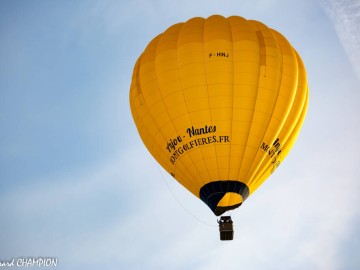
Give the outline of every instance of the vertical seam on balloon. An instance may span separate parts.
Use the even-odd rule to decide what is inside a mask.
[[[209,91],[207,76],[208,72],[207,71],[207,66],[205,48],[205,25],[208,18],[203,21],[203,37],[202,35],[203,41],[203,64],[204,70],[205,76],[204,74],[205,79],[205,83],[207,91],[207,96],[209,111],[210,116],[211,120],[211,123],[213,123],[212,115],[211,110],[210,102]],[[212,181],[209,169],[207,165],[203,154],[202,151],[201,152],[205,166],[206,167],[210,182]],[[216,149],[214,145],[206,146],[208,147],[213,147],[216,154]],[[205,182],[204,180],[203,186],[206,186],[207,190],[208,189],[208,185],[207,187]],[[208,198],[207,200],[207,206],[208,204]]]
[[[238,173],[238,177],[237,178],[241,181],[247,184],[247,185],[249,188],[249,193],[251,193],[250,186],[246,183],[246,179],[239,179],[241,170],[243,166],[243,163],[247,147],[249,141],[251,128],[253,124],[253,122],[255,111],[257,101],[258,97],[258,91],[256,91],[255,103],[254,103],[252,112],[251,123],[249,127],[247,136],[246,143],[244,146],[244,149],[241,160]],[[258,77],[256,90],[258,88],[260,80],[261,69],[259,66],[258,73]],[[252,24],[255,22],[246,20],[246,22],[250,29],[252,29],[254,32]],[[257,45],[259,46],[259,62],[261,58],[261,53],[259,41],[258,41]]]
[[[301,103],[299,107],[299,112],[297,115],[296,122],[297,123],[293,125],[292,131],[298,129],[299,129],[300,132],[300,128],[304,120],[306,115],[309,98],[308,86],[306,80],[306,72],[304,68],[305,67],[302,67],[304,75],[304,80],[305,84],[303,88],[304,89],[299,89],[299,85],[297,88],[297,91],[303,91],[304,95],[301,101]],[[299,56],[296,52],[295,50],[294,50],[296,57],[297,62],[299,66],[303,65],[301,60]],[[286,138],[286,142],[285,140],[284,145],[288,140],[292,138],[292,133],[294,132],[288,131],[289,134]],[[300,67],[299,69],[299,74],[300,72]]]
[[[165,96],[163,95],[159,81],[157,78],[158,85],[159,91],[163,105],[173,127],[175,132],[178,133],[178,131],[175,127],[173,120],[170,116],[170,114],[167,106],[165,101],[164,100]],[[158,79],[159,76],[158,77],[159,74],[156,59],[157,54],[160,42],[165,36],[165,31],[160,37],[158,42],[156,46],[155,57],[155,65],[154,63],[155,69],[155,73],[157,76]],[[184,177],[181,180],[191,185],[192,186],[194,186],[193,182],[186,181],[186,177]],[[176,178],[177,166],[178,165],[174,164],[174,168],[175,180]],[[182,166],[186,169],[189,176],[193,176],[192,175],[186,166],[183,164],[185,166]],[[159,133],[161,133],[162,135],[161,128],[163,127],[159,127]],[[181,160],[180,159],[175,162],[177,163],[181,162]],[[165,140],[167,139],[164,136]]]
[[[203,51],[203,66],[205,67],[206,65],[205,59],[206,61],[205,54],[205,24],[207,19],[205,19],[202,21],[203,27],[202,35],[203,41],[203,47],[202,45]],[[206,83],[205,83],[207,90],[207,96],[208,100],[209,112],[211,119],[211,123],[212,121],[211,109],[210,107],[209,96],[206,72],[206,68],[203,69],[205,69],[205,75],[204,75]],[[210,176],[210,174],[208,166],[206,163],[203,152],[202,148],[200,146],[200,151],[202,158],[203,161],[206,168],[209,179],[212,180]],[[201,188],[205,186],[208,191],[209,191],[208,186],[205,185],[208,183],[205,180],[201,179],[202,181],[202,186],[199,190],[200,193]],[[207,197],[207,201],[208,202],[208,199]],[[207,205],[209,204],[207,203]],[[215,150],[216,152],[216,149]]]
[[[207,79],[206,59],[205,52],[205,24],[208,19],[209,18],[207,18],[202,21],[203,30],[202,33],[203,44],[202,42],[203,54],[203,63],[204,71],[205,84],[207,91],[206,90],[208,103],[210,118],[211,118],[211,122],[213,122],[212,117],[210,103],[209,95],[209,91]],[[202,148],[200,148],[200,152],[202,156],[203,161],[206,168],[209,179],[209,181],[208,183],[212,181],[208,166],[205,160],[205,157],[203,153]],[[209,188],[207,185],[207,182],[202,179],[203,186],[202,187],[206,186],[206,188],[210,193]],[[209,147],[214,147],[214,150],[216,153],[216,149],[213,145]],[[207,199],[207,206],[208,204],[208,197]],[[200,187],[199,191],[199,193],[201,189]]]
[[[208,175],[209,179],[211,178],[210,175],[208,165],[207,166],[204,156],[205,158],[202,147],[199,147],[199,150],[204,164]],[[204,39],[205,33],[204,29],[205,25],[205,23],[207,19],[203,19],[202,22],[203,29],[202,34],[203,41],[202,45],[203,51],[203,55],[205,55]],[[200,178],[200,179],[202,183],[201,187],[199,189],[199,198],[200,196],[200,191],[202,187],[206,186],[207,182],[201,177]],[[208,89],[206,73],[205,71],[205,81],[206,81],[205,85],[207,89],[208,90]],[[208,98],[209,112],[211,117],[210,105],[209,100],[209,96]],[[205,58],[203,58],[203,66],[205,66]],[[207,97],[208,95],[208,91],[207,92]],[[205,188],[208,190],[208,187]],[[203,110],[202,108],[200,111]],[[201,176],[200,174],[198,175]]]
[[[187,103],[186,102],[186,98],[184,92],[183,86],[181,78],[179,62],[179,49],[178,51],[179,45],[179,36],[182,30],[185,25],[185,22],[181,27],[178,33],[177,37],[177,41],[176,46],[177,46],[176,55],[177,66],[177,70],[179,81],[182,91],[181,91],[184,98],[186,108],[190,121],[190,122],[193,127],[192,121]],[[190,154],[188,156],[191,160],[194,168],[199,178],[199,179],[203,180],[202,179],[197,167],[196,167],[192,158]],[[194,180],[190,182],[195,184],[193,185],[195,186],[199,186],[198,191],[199,192],[201,188],[201,186],[193,179]],[[198,193],[199,197],[201,196]],[[181,159],[181,158],[182,157],[178,158]],[[200,151],[201,153],[201,148]]]
[[[205,51],[205,29],[206,22],[210,22],[208,17],[204,24],[204,33],[203,37],[204,51],[204,58],[205,76],[207,91],[208,95],[207,93],[209,107],[209,111],[212,125],[213,125],[213,118],[211,105],[210,100],[209,92],[208,75],[208,71],[206,58]],[[216,147],[213,143],[210,147],[212,147],[214,150],[215,154],[215,158],[217,166],[217,171],[218,179],[220,178],[219,169],[219,165],[217,157],[217,152]],[[210,172],[209,175],[210,177]],[[213,178],[212,180],[214,180]]]
[[[294,141],[296,140],[292,139],[297,137],[301,129],[303,122],[304,122],[307,111],[308,100],[309,94],[307,90],[304,91],[306,91],[304,101],[301,107],[299,116],[296,121],[296,122],[293,127],[289,133],[289,135],[285,141],[284,142],[284,151],[282,151],[284,156],[281,160],[285,160],[284,159],[290,151],[291,150],[291,146],[296,142]],[[262,179],[263,175],[268,171],[266,169],[258,179]],[[255,186],[256,188],[260,186],[261,182],[260,185],[255,183],[256,184]],[[269,167],[271,167],[272,166],[270,162]]]
[[[209,169],[205,161],[204,154],[202,148],[203,147],[199,147],[199,150],[203,161],[208,175],[210,180],[210,178],[211,178],[209,173]],[[205,20],[202,20],[203,29],[202,33],[202,37],[204,40],[205,31],[203,30],[205,30],[204,26],[207,19],[203,19]],[[205,186],[208,183],[201,177],[202,186],[199,189],[199,198],[200,196],[200,192],[201,188]],[[202,47],[203,49],[203,55],[205,54],[204,51],[205,51],[204,42]],[[203,65],[205,65],[205,61],[203,61]],[[205,81],[206,79],[206,74],[205,76]],[[207,82],[206,85],[205,83],[206,87],[207,87]],[[209,98],[208,97],[208,102],[209,102]],[[210,108],[210,104],[209,104],[209,108]],[[210,114],[211,116],[211,111]],[[208,94],[208,91],[207,92]]]
[[[136,87],[137,87],[139,91],[138,98],[141,94],[143,97],[143,93],[141,85],[141,81],[139,76],[142,59],[143,53],[140,57],[140,60],[136,75]],[[152,114],[151,114],[149,105],[147,103],[145,98],[143,98],[143,102],[140,105],[145,107],[147,112],[150,116],[152,119],[153,124],[157,126],[157,127],[159,131],[159,128]],[[142,127],[141,128],[139,131],[140,135],[142,129],[145,128],[143,120],[143,118],[141,118]],[[153,149],[155,143],[153,143],[150,149],[152,150],[152,147]],[[166,138],[162,134],[160,135],[164,137],[164,141],[165,139]],[[155,156],[152,155],[154,158],[155,159],[156,159]],[[150,151],[151,155],[152,153],[151,153],[152,151]]]
[[[252,165],[253,165],[255,160],[257,156],[260,151],[264,152],[260,163],[258,168],[250,175],[249,176],[250,171],[249,170],[246,176],[249,180],[249,186],[251,185],[254,179],[254,177],[256,173],[261,166],[261,164],[264,160],[266,156],[266,153],[260,149],[261,143],[263,142],[273,118],[275,110],[279,101],[279,99],[281,87],[283,80],[283,67],[284,63],[283,54],[283,50],[281,46],[278,42],[275,42],[276,47],[279,54],[281,58],[280,71],[280,76],[281,74],[280,80],[277,86],[277,96],[273,106],[269,122],[268,122],[262,137],[262,139],[259,146],[257,151],[253,158]],[[273,32],[270,28],[269,31],[271,34],[274,40],[277,41],[276,37],[274,36]],[[280,133],[281,129],[281,127],[279,131],[276,135]],[[283,123],[284,125],[285,121],[285,119]],[[250,166],[250,170],[251,168],[253,166]],[[284,117],[286,119],[287,117],[288,116]]]
[[[146,106],[148,114],[149,114],[152,120],[152,123],[157,126],[158,131],[164,139],[166,142],[166,139],[162,133],[160,132],[160,128],[157,124],[153,115],[151,112],[149,105],[148,105],[146,100],[144,97],[143,102],[144,100],[143,105]],[[146,147],[150,150],[151,149],[151,151],[150,151],[149,151],[154,158],[155,159],[158,161],[154,155],[152,153],[152,148],[153,148],[155,144],[155,139],[154,142],[151,146],[151,148],[150,149],[150,145]],[[141,81],[139,78],[139,84],[141,92],[142,93],[143,93],[141,85]],[[154,58],[154,66],[156,70],[156,68],[155,59],[156,55],[155,53]],[[140,72],[141,61],[139,64],[139,70]],[[156,49],[159,41],[158,39],[156,46]],[[159,86],[158,82],[157,80],[157,85],[159,89]],[[160,35],[159,36],[159,40],[160,38],[162,34]],[[144,127],[145,126],[141,127],[144,128]],[[168,168],[170,168],[169,166]],[[143,121],[142,122],[143,124]]]
[[[294,122],[296,123],[290,128],[292,129],[287,131],[287,136],[283,136],[283,150],[282,152],[284,156],[281,160],[285,160],[284,159],[290,150],[291,145],[289,146],[288,147],[289,139],[291,143],[291,141],[292,135],[297,136],[296,133],[295,135],[297,129],[299,132],[305,117],[307,105],[306,104],[308,100],[307,99],[308,95],[307,86],[305,90],[305,95],[301,102],[301,103],[297,117]],[[259,186],[258,181],[260,181],[272,166],[272,163],[269,163],[267,167],[261,174],[254,183],[255,189]],[[300,91],[299,88],[300,67],[299,61],[299,57],[294,49],[293,49],[297,63],[298,67],[298,81],[297,85],[296,92]],[[306,74],[304,70],[304,78],[306,78]],[[296,95],[293,101],[293,103],[294,103],[296,99]],[[289,114],[289,116],[291,112],[290,110]],[[303,80],[306,82],[306,79]]]
[[[256,26],[258,30],[256,32],[256,36],[257,36],[260,48],[260,74],[261,72],[261,66],[264,66],[264,77],[266,77],[267,63],[266,59],[267,55],[266,51],[267,51],[266,45],[261,27],[258,22],[257,24],[256,22]],[[245,178],[250,189],[251,186],[252,179],[248,179],[249,172],[255,159],[258,152],[258,150],[257,150],[253,157],[252,161],[250,162],[250,166],[245,176]],[[258,99],[258,94],[257,96],[253,113],[253,118],[256,112],[256,108],[259,100]],[[252,123],[249,130],[249,136],[250,138],[250,133],[252,129],[252,127],[253,121]],[[258,89],[257,94],[259,91],[259,86]],[[259,77],[259,82],[260,80],[260,75]]]
[[[234,71],[235,73],[234,58],[234,47],[233,40],[234,42],[233,35],[233,29],[231,25],[230,21],[227,17],[226,21],[227,20],[230,31],[231,41],[232,49],[231,53],[232,61],[232,98],[231,123],[230,134],[228,135],[232,135],[233,133],[233,128],[234,110],[234,98],[235,92],[234,88],[235,80],[235,76]],[[228,180],[230,180],[230,170],[231,160],[232,146],[231,141],[229,145],[230,149],[229,154],[228,160],[229,158],[228,169]],[[229,207],[230,203],[230,199],[231,195],[229,195],[228,204],[227,204]],[[229,190],[229,186],[230,184],[228,181],[228,185],[227,190]]]
[[[287,112],[284,116],[282,120],[281,126],[280,126],[275,138],[279,138],[282,131],[287,120],[289,116],[296,97],[296,93],[298,88],[299,74],[297,58],[295,52],[292,56],[295,62],[296,68],[297,66],[296,75],[295,74],[296,81],[294,82],[293,89],[294,93],[290,102],[288,105],[289,108]],[[264,157],[262,158],[261,163],[258,169],[253,172],[251,184],[252,183],[256,186],[259,180],[261,180],[259,176],[263,175],[264,170],[266,172],[271,164],[271,160],[269,160],[265,161],[265,164],[262,164],[266,158],[268,154],[264,153]],[[283,38],[283,41],[278,41],[281,52],[282,59],[284,54],[283,55],[284,48],[282,47],[288,46],[290,50],[294,51],[294,50],[290,43],[283,37],[278,33],[272,29],[271,33],[275,36],[273,37],[278,40]],[[284,144],[284,138],[280,138]],[[284,64],[284,63],[283,59],[282,62],[282,69]],[[283,74],[282,76],[282,81],[283,79]],[[281,83],[280,86],[281,88]],[[278,97],[279,99],[279,94]],[[270,126],[270,121],[269,124]],[[264,136],[266,135],[265,133]],[[258,152],[260,151],[259,149]]]
[[[137,86],[140,92],[138,96],[142,95],[143,96],[143,92],[142,89],[140,75],[139,77],[143,54],[146,52],[146,48],[145,50],[140,57],[139,66],[137,70],[136,79]],[[151,114],[149,105],[147,103],[145,98],[143,97],[143,103],[140,104],[143,106],[145,106],[146,109],[149,114],[153,120],[153,124],[154,122],[156,125],[156,121],[154,119],[153,115]],[[142,125],[144,123],[143,120],[143,118],[141,118]],[[144,125],[143,125],[140,131],[144,128]],[[157,41],[158,43],[158,40]],[[153,148],[153,145],[152,146]]]
[[[294,126],[287,139],[284,143],[284,149],[288,142],[294,141],[295,144],[295,142],[293,138],[296,138],[301,129],[301,127],[304,121],[306,116],[308,103],[309,99],[309,94],[306,86],[304,99],[302,103],[299,116],[296,121],[296,123]],[[285,150],[288,152],[291,150],[289,149],[290,150]]]
[[[292,133],[291,131],[295,130],[299,122],[300,121],[304,121],[305,116],[302,115],[307,113],[306,112],[308,100],[308,96],[309,94],[308,92],[308,88],[306,78],[306,72],[304,67],[303,66],[302,61],[296,51],[294,50],[296,58],[296,60],[298,64],[298,72],[300,76],[300,70],[303,69],[303,82],[305,82],[305,84],[302,89],[299,89],[299,82],[297,85],[297,92],[303,91],[304,92],[304,96],[302,97],[301,93],[300,92],[299,98],[303,97],[300,101],[302,103],[300,103],[296,119],[295,123],[290,131],[288,131],[288,135],[283,139],[287,139],[284,142],[284,145],[288,139],[291,137]],[[298,76],[298,82],[299,80],[299,76]]]

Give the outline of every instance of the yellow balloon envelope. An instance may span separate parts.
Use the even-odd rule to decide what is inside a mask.
[[[163,168],[168,172],[182,185],[209,206],[215,215],[220,215],[229,210],[239,207],[268,177],[278,167],[293,145],[304,120],[308,103],[308,89],[305,69],[302,61],[297,52],[281,34],[259,22],[236,16],[225,18],[217,14],[206,19],[197,17],[183,23],[175,24],[152,40],[137,61],[134,68],[130,92],[131,111],[139,133],[146,147]]]

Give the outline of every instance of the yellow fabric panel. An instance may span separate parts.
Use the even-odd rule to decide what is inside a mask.
[[[181,31],[178,36],[178,48],[176,54],[178,65],[178,72],[181,85],[184,102],[189,120],[186,124],[186,130],[191,127],[203,124],[204,120],[208,122],[211,121],[211,115],[209,111],[209,104],[207,90],[206,76],[203,61],[203,43],[201,42],[204,38],[204,34],[203,30],[204,26],[204,19],[197,19],[191,21],[183,26]],[[207,169],[207,165],[204,161],[204,155],[201,147],[188,152],[191,162],[195,166],[189,165],[195,173],[199,174],[197,183],[202,186],[210,179],[209,174]],[[191,137],[183,138],[185,144],[190,141]]]
[[[233,192],[229,192],[219,201],[218,206],[221,207],[233,206],[234,205],[241,204],[242,202],[242,197],[238,194]]]
[[[261,23],[234,16],[227,18],[217,15],[205,19],[197,17],[183,23],[175,24],[152,40],[141,55],[135,65],[130,90],[130,101],[131,111],[140,136],[147,148],[157,161],[181,184],[199,198],[200,189],[209,183],[220,181],[238,181],[247,185],[251,194],[277,167],[279,163],[288,153],[298,134],[306,113],[308,92],[305,68],[298,54],[282,35]],[[243,202],[242,196],[234,192],[227,192],[218,202],[219,207],[238,205]]]
[[[253,182],[249,189],[253,192],[264,180],[279,166],[281,161],[285,158],[294,143],[297,136],[299,132],[306,115],[308,104],[308,89],[305,69],[303,64],[296,51],[294,51],[295,55],[296,62],[298,66],[298,77],[296,93],[291,109],[287,116],[286,120],[277,138],[282,138],[281,142],[281,146],[278,152],[279,153],[275,153],[275,148],[276,147],[272,146],[267,153],[268,155],[266,159],[267,161],[263,162],[262,167],[253,178]]]
[[[282,68],[281,80],[278,94],[275,106],[272,113],[270,121],[267,126],[266,131],[261,142],[269,146],[275,142],[286,120],[293,105],[297,89],[298,75],[298,68],[296,56],[291,46],[285,38],[273,30],[274,37],[277,41],[281,52]],[[248,179],[254,180],[254,177],[258,170],[261,170],[269,162],[269,154],[261,148],[259,148],[247,176]],[[248,186],[251,186],[250,182]],[[267,156],[268,160],[266,160]]]
[[[220,136],[228,134],[231,128],[233,84],[232,43],[232,35],[229,23],[226,19],[220,16],[213,16],[206,20],[204,27],[204,48],[205,62],[204,64],[207,76],[207,85],[211,119],[211,123],[217,127],[216,133]],[[230,150],[230,144],[214,144],[210,146],[215,148],[215,157],[217,169],[212,171],[210,175],[211,179],[228,179],[228,173]]]
[[[231,151],[229,169],[229,179],[238,179],[239,171],[244,155],[253,116],[253,112],[256,101],[258,85],[258,78],[260,70],[260,49],[257,38],[256,31],[252,29],[247,21],[243,19],[236,19],[239,17],[231,17],[229,18],[233,36],[233,57],[234,75],[233,96],[232,100],[233,104],[232,124],[231,133]]]
[[[244,155],[240,168],[238,179],[246,179],[246,185],[252,179],[246,178],[254,161],[257,153],[269,124],[275,106],[279,91],[281,79],[282,63],[280,60],[276,61],[271,61],[272,58],[281,59],[281,52],[269,28],[258,22],[250,21],[250,23],[255,31],[258,38],[258,43],[260,55],[260,72],[258,78],[256,97],[256,101],[252,109],[253,113],[252,119],[252,123],[250,127]]]
[[[308,93],[306,89],[305,103],[302,108],[301,114],[292,131],[289,135],[291,135],[285,141],[280,154],[276,155],[271,158],[271,162],[268,163],[266,169],[261,171],[261,173],[255,178],[250,187],[252,193],[275,171],[284,159],[288,154],[296,139],[299,133],[304,120],[306,115],[306,111],[308,106]]]

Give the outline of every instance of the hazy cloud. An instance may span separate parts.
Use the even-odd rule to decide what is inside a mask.
[[[334,24],[336,31],[353,66],[359,78],[360,78],[360,2],[353,0],[321,0],[320,2],[322,3],[326,11],[332,20]]]

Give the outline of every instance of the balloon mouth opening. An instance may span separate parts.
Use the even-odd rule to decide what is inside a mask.
[[[226,212],[227,211],[232,210],[239,207],[242,203],[242,197],[240,194],[233,192],[227,192],[218,203],[216,207],[214,212],[217,216],[222,214]]]
[[[230,206],[223,207],[219,206],[215,208],[215,210],[213,211],[216,216],[220,216],[221,215],[227,211],[235,209],[239,207],[243,203],[239,203],[241,204],[238,204]]]
[[[216,216],[221,215],[227,211],[232,210],[240,206],[246,199],[249,195],[249,189],[246,184],[236,180],[224,180],[220,181],[214,181],[207,184],[203,186],[200,190],[200,199],[205,203],[206,203]]]

